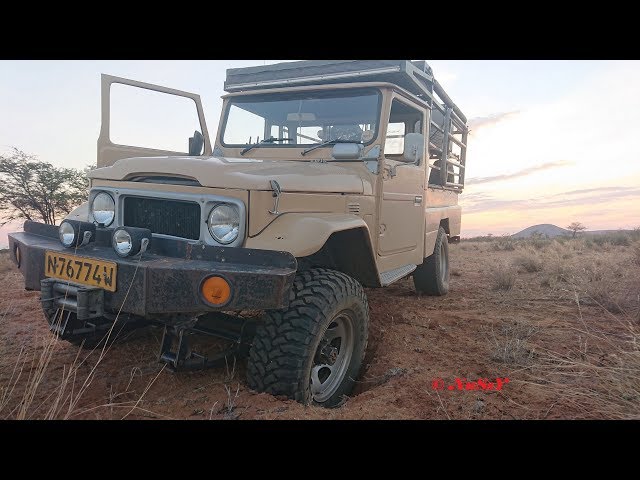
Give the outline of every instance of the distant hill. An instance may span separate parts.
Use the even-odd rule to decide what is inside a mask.
[[[524,238],[528,238],[532,236],[536,233],[540,234],[547,237],[569,236],[573,233],[568,230],[564,229],[552,224],[541,224],[532,226],[526,228],[521,231],[510,236],[515,239]]]

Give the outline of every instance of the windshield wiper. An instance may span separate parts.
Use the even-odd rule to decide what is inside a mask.
[[[349,143],[364,144],[362,143],[364,142],[360,141],[349,140],[341,138],[336,138],[338,139],[329,140],[316,145],[309,148],[301,152],[302,157],[303,156],[310,152],[314,150],[322,147],[328,145],[339,143]]]
[[[279,141],[288,141],[290,142],[294,140],[291,138],[281,138],[269,137],[271,138],[264,139],[258,143],[250,145],[248,145],[242,150],[241,150],[240,154],[243,155],[254,148],[259,146],[262,144],[273,143]]]

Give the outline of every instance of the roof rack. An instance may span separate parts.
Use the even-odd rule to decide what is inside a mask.
[[[467,119],[433,76],[432,70],[425,61],[393,60],[355,60],[317,61],[306,61],[286,62],[269,65],[227,69],[224,90],[230,92],[245,91],[286,86],[317,84],[358,82],[363,81],[380,81],[396,84],[431,104],[434,91],[445,105],[451,107],[462,123],[466,123]]]
[[[464,174],[466,158],[466,147],[468,131],[467,118],[446,93],[434,76],[431,68],[426,61],[394,60],[316,60],[288,62],[261,66],[227,69],[224,90],[230,93],[288,86],[314,85],[371,81],[389,82],[402,88],[426,102],[432,110],[429,146],[429,157],[436,160],[432,166],[435,171],[440,170],[439,184],[444,188],[462,190],[464,183]],[[439,168],[444,164],[447,168]]]

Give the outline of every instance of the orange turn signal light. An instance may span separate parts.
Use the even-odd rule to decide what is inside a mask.
[[[222,305],[228,302],[231,295],[231,288],[228,282],[224,278],[217,276],[210,276],[203,281],[201,285],[201,293],[206,301],[214,305]]]

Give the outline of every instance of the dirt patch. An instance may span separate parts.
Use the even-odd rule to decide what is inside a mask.
[[[640,267],[631,261],[635,254],[633,247],[612,246],[606,251],[553,243],[525,254],[539,256],[540,268],[519,270],[510,290],[494,290],[488,281],[491,265],[520,265],[523,252],[502,240],[497,249],[491,243],[451,245],[451,292],[445,297],[417,296],[409,278],[387,288],[367,290],[371,313],[371,330],[365,364],[353,395],[339,408],[329,410],[250,391],[245,383],[245,362],[200,372],[172,373],[156,362],[162,331],[152,326],[135,332],[124,342],[115,344],[98,363],[99,352],[80,351],[73,345],[52,340],[40,309],[38,292],[24,292],[21,275],[11,265],[5,252],[0,259],[0,418],[16,418],[29,388],[32,399],[24,414],[25,418],[75,418],[280,419],[451,419],[619,418],[640,417],[637,385],[627,380],[638,375],[624,350],[633,337],[634,291],[637,296]],[[585,273],[585,266],[597,266],[598,260],[615,279],[609,294],[621,304],[619,314],[580,299],[588,297],[588,276],[599,282],[598,272]],[[434,390],[434,378],[452,385],[456,378],[468,380],[510,378],[500,391]],[[50,343],[51,360],[34,389],[38,361]],[[626,376],[604,380],[600,372],[606,367],[626,369]],[[72,378],[65,379],[72,365],[78,365]],[[600,370],[591,369],[600,361]],[[625,398],[611,407],[616,398]]]

